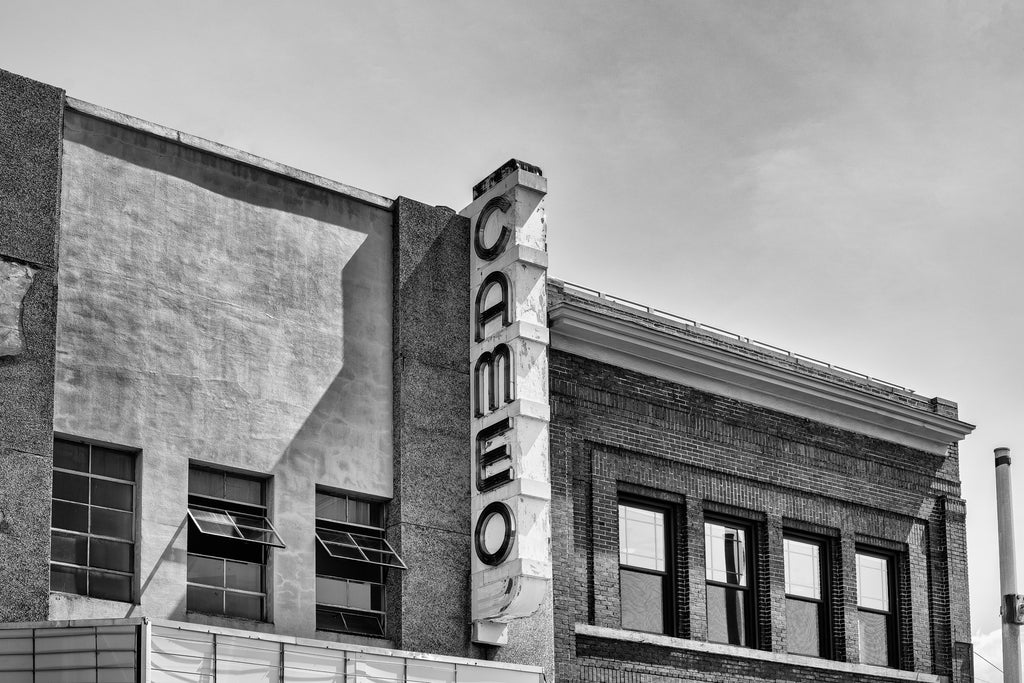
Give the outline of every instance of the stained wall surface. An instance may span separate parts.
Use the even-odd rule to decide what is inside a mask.
[[[61,246],[54,426],[56,433],[139,450],[140,542],[136,544],[140,601],[136,606],[61,594],[51,596],[50,619],[111,616],[185,618],[187,470],[190,462],[205,463],[270,477],[270,515],[287,547],[272,555],[271,624],[244,623],[244,627],[300,635],[314,635],[314,491],[317,484],[385,499],[392,497],[391,210],[69,109],[65,122],[61,225],[65,238]],[[189,620],[234,625],[226,620],[189,615]]]

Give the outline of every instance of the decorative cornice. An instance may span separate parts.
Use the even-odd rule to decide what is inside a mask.
[[[839,372],[833,377],[817,368],[812,371],[759,359],[753,353],[745,354],[708,334],[689,334],[653,320],[649,322],[638,316],[621,316],[568,295],[552,306],[548,314],[552,348],[808,419],[941,456],[946,454],[948,446],[973,431],[973,425],[926,409],[933,402],[909,392],[862,381],[863,387]]]

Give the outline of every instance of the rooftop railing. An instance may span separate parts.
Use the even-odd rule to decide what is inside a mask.
[[[627,299],[567,281],[550,278],[565,289],[639,312],[648,316],[724,337],[736,342],[767,351],[798,362],[831,370],[902,392],[915,393],[912,389],[853,370],[792,351],[749,337]]]

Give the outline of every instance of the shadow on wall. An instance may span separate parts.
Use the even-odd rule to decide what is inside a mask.
[[[333,380],[315,404],[294,435],[281,435],[289,441],[272,470],[284,485],[289,472],[301,472],[303,478],[390,498],[392,487],[390,463],[391,445],[391,211],[331,191],[83,114],[71,111],[66,118],[65,139],[143,168],[184,181],[231,200],[307,218],[357,233],[359,246],[345,264],[338,280],[310,283],[310,295],[329,291],[333,297],[341,286],[342,309],[335,324],[342,328],[342,366],[324,372],[322,387],[333,373]],[[291,267],[302,268],[301,255],[289,253]]]
[[[153,197],[119,207],[108,198],[88,219],[123,217],[125,231],[136,229],[144,246],[126,245],[128,257],[145,248],[148,238],[171,235],[177,242],[166,258],[170,264],[165,273],[184,289],[191,285],[177,262],[184,255],[192,261],[192,272],[217,284],[200,314],[188,309],[194,326],[183,326],[173,345],[158,339],[155,354],[163,374],[156,379],[138,372],[163,393],[150,394],[136,421],[153,439],[124,435],[118,442],[144,443],[153,450],[273,474],[274,523],[286,527],[289,552],[273,554],[282,564],[274,585],[275,602],[305,609],[311,587],[312,533],[313,489],[315,482],[386,496],[391,495],[391,210],[76,112],[67,113],[65,133],[66,148],[87,147],[102,156],[80,155],[81,173],[95,170],[106,184],[151,189]],[[159,573],[184,577],[186,539],[182,523],[152,569],[146,566],[142,594],[158,601],[166,598]],[[177,370],[195,365],[180,352],[197,340],[206,372],[195,378]],[[312,619],[279,609],[282,630],[302,631]],[[218,315],[242,299],[247,306],[234,327],[219,324]],[[184,592],[165,600],[158,613],[185,617]],[[203,298],[174,290],[168,300],[180,308]],[[295,603],[290,601],[295,575],[310,585]],[[233,280],[232,272],[256,272],[245,256],[254,258],[261,277]],[[162,320],[178,322],[178,316],[169,303]],[[262,336],[226,335],[230,330],[266,332]],[[69,184],[68,195],[86,191],[91,185]],[[184,457],[165,468],[184,474]],[[120,367],[112,367],[107,374],[121,385]],[[241,384],[255,377],[256,392]],[[218,337],[198,333],[210,329],[225,333]],[[165,534],[180,520],[166,520]],[[230,239],[213,239],[221,229]],[[110,427],[111,433],[124,431],[119,424]],[[171,416],[168,405],[182,408]],[[289,321],[309,322],[308,329]],[[267,217],[261,207],[279,214]],[[214,251],[221,260],[206,258]]]
[[[119,159],[140,167],[182,180],[229,199],[261,207],[278,210],[356,231],[369,234],[366,212],[390,213],[385,209],[374,207],[352,199],[338,193],[177,143],[70,110],[65,117],[65,140],[84,145],[104,155],[113,154]]]
[[[188,524],[186,516],[179,525],[166,545],[159,558],[142,584],[139,591],[139,596],[145,596],[159,569],[166,563],[182,563],[186,561],[185,545],[184,541],[178,542]],[[173,608],[164,612],[172,619],[184,619],[186,610],[184,595]],[[131,618],[137,612],[142,612],[142,604],[132,604],[126,616]]]
[[[390,498],[393,484],[390,464],[392,408],[390,289],[390,269],[379,263],[379,242],[391,235],[370,234],[343,268],[340,283],[343,303],[342,366],[286,448],[274,468],[275,477],[295,476],[353,491]]]

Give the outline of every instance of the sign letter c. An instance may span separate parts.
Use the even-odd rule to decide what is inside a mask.
[[[488,247],[484,245],[484,233],[488,219],[496,211],[506,212],[511,206],[511,202],[503,196],[497,196],[487,202],[477,218],[474,240],[474,245],[477,256],[486,261],[492,261],[505,249],[511,236],[511,231],[507,225],[503,225],[500,233],[494,244]]]

